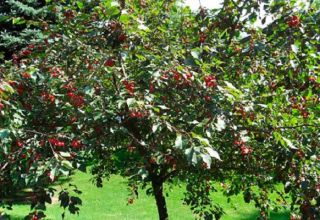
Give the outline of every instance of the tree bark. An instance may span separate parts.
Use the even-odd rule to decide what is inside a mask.
[[[154,193],[155,198],[157,206],[159,218],[159,220],[168,220],[168,214],[167,209],[166,202],[165,198],[163,194],[163,182],[157,182],[156,180],[152,180],[153,193]]]

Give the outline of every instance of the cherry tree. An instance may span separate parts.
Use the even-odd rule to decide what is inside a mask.
[[[43,32],[47,37],[43,44],[30,45],[1,67],[0,138],[0,202],[6,204],[6,198],[12,196],[17,191],[28,187],[33,189],[33,208],[40,211],[56,191],[49,185],[61,175],[71,175],[73,169],[84,170],[89,161],[93,164],[91,171],[97,186],[102,186],[103,180],[112,174],[118,174],[127,177],[132,194],[127,203],[132,203],[137,196],[137,188],[141,187],[155,197],[160,220],[169,219],[164,192],[164,184],[185,184],[186,188],[184,202],[189,205],[198,219],[219,219],[224,212],[215,202],[210,193],[217,190],[214,183],[223,182],[226,196],[242,193],[246,202],[253,202],[260,210],[260,219],[266,219],[270,210],[280,208],[282,203],[290,203],[291,212],[301,215],[302,219],[317,219],[319,215],[320,194],[319,167],[319,13],[312,2],[308,8],[297,10],[293,1],[247,1],[225,0],[221,9],[208,10],[200,8],[196,13],[174,1],[155,0],[143,1],[106,1],[95,1],[96,6],[88,10],[83,1],[73,1],[67,6],[51,6],[59,21],[53,25],[43,22]],[[74,213],[78,211],[79,198],[70,195],[64,188],[59,194],[61,205]],[[263,28],[253,25],[257,19],[265,20],[259,13],[262,6],[266,16],[273,15],[277,19]],[[43,214],[37,210],[29,216],[33,219],[41,218]],[[279,203],[269,200],[269,194],[277,193]],[[284,184],[284,191],[278,190],[278,183]]]

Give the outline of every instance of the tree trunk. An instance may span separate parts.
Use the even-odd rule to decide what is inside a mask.
[[[153,179],[152,184],[153,190],[156,201],[158,211],[159,219],[160,220],[168,220],[168,214],[167,209],[166,202],[165,198],[163,194],[163,182],[160,182],[160,183],[154,180]]]

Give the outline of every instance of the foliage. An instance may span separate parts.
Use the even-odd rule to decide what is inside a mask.
[[[102,186],[102,179],[113,173],[118,173],[129,178],[133,199],[139,185],[155,196],[160,219],[167,219],[166,201],[163,192],[163,183],[186,183],[185,202],[200,219],[219,219],[224,210],[210,198],[210,192],[216,190],[212,183],[216,181],[226,182],[224,193],[228,196],[243,192],[246,203],[252,201],[260,210],[261,219],[266,219],[269,211],[278,208],[287,196],[291,197],[291,212],[300,214],[303,219],[317,219],[319,215],[319,121],[319,12],[312,6],[298,10],[293,1],[225,1],[221,9],[209,11],[201,8],[197,14],[173,1],[119,1],[104,0],[88,11],[82,1],[71,1],[69,6],[54,8],[59,21],[42,32],[47,38],[46,43],[23,49],[19,58],[5,64],[1,70],[4,77],[1,83],[1,100],[0,198],[12,195],[18,190],[28,187],[50,194],[54,193],[47,185],[61,174],[68,175],[73,168],[82,169],[89,157],[94,160],[92,173],[98,186]],[[275,21],[261,28],[254,25],[262,6],[268,15],[275,16]],[[77,199],[70,201],[67,192],[61,192],[62,206],[77,212],[76,204],[82,203]],[[269,194],[274,191],[279,192],[279,205],[269,201]],[[276,191],[276,183],[284,183],[286,194]],[[34,198],[42,206],[32,206],[40,210],[48,200]],[[258,193],[252,187],[259,187]]]
[[[50,17],[46,10],[45,1],[32,0],[27,1],[5,0],[0,2],[0,24],[1,28],[0,43],[0,60],[5,58],[10,59],[13,54],[17,51],[31,43],[43,40],[43,36],[40,28],[41,24],[41,20],[48,19]]]

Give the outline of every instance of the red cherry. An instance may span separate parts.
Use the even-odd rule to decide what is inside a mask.
[[[67,95],[70,99],[70,103],[74,106],[77,107],[81,107],[85,104],[84,97],[80,95],[77,95],[71,92],[68,92]]]
[[[39,143],[40,146],[43,147],[45,146],[45,141],[43,140],[42,139]]]
[[[71,145],[73,148],[77,148],[77,149],[82,147],[82,145],[81,141],[74,139],[73,141],[72,139]]]
[[[308,80],[312,83],[316,81],[316,77],[312,76],[310,76]]]
[[[206,86],[206,87],[210,88],[211,87],[215,87],[217,85],[216,81],[215,76],[209,75],[211,76],[206,76],[204,79]]]
[[[36,47],[35,46],[34,44],[30,44],[29,46],[28,44],[28,48],[31,50],[32,50]]]
[[[162,96],[162,100],[163,102],[167,102],[167,96]]]
[[[129,153],[133,153],[136,149],[136,147],[135,146],[130,144],[127,148],[127,149]]]
[[[22,56],[27,56],[31,54],[31,51],[26,49],[27,50],[23,50],[21,53]]]
[[[206,99],[204,100],[208,102],[211,101],[211,97],[207,95],[206,94],[204,98]]]
[[[118,40],[120,43],[124,42],[127,38],[127,36],[123,33],[118,36]]]
[[[3,105],[0,101],[0,112],[4,107],[4,103]]]
[[[155,87],[153,83],[151,81],[149,84],[149,92],[152,93],[155,91]]]
[[[241,142],[243,141],[235,140],[233,144],[237,146],[239,146],[243,143]]]
[[[309,114],[306,110],[305,110],[304,109],[301,113],[304,119],[305,117],[305,119],[308,118]]]
[[[192,79],[193,75],[193,74],[189,72],[189,73],[186,74],[186,78],[188,79]]]
[[[66,144],[62,141],[58,141],[60,142],[57,142],[56,146],[59,147],[64,147],[65,145]]]
[[[73,11],[71,10],[67,10],[64,14],[64,15],[66,18],[68,20],[72,19],[74,16]]]
[[[162,74],[160,78],[163,80],[167,80],[169,77],[167,73],[164,73],[163,76]]]
[[[18,64],[20,60],[19,56],[17,54],[13,54],[12,56],[12,60],[14,64]]]
[[[207,36],[203,33],[200,33],[199,40],[200,43],[204,43],[206,39]]]
[[[174,75],[173,76],[176,81],[180,81],[181,77],[179,73],[178,72],[174,72]]]
[[[294,15],[289,19],[289,21],[287,23],[291,28],[299,26],[300,22],[300,20],[298,16]]]
[[[115,61],[113,59],[109,59],[105,61],[104,66],[107,67],[113,67],[115,65]]]
[[[23,142],[18,140],[16,143],[17,146],[21,148],[25,145],[24,144]]]
[[[25,88],[22,84],[18,84],[20,85],[17,85],[17,91],[20,96],[22,96],[24,94]]]
[[[134,82],[129,82],[126,80],[124,80],[123,83],[124,84],[126,89],[130,95],[134,95],[134,92],[135,86]]]
[[[49,71],[51,75],[51,77],[55,78],[59,77],[62,73],[63,72],[61,68],[59,67],[53,67],[49,69]]]
[[[149,159],[149,163],[152,164],[156,164],[156,159],[152,157],[152,158]]]
[[[22,77],[26,79],[30,79],[31,77],[31,75],[29,73],[25,72],[23,74],[22,72]]]
[[[240,148],[242,156],[243,155],[244,156],[252,152],[252,149],[247,147],[244,145],[243,144]]]
[[[204,162],[201,164],[201,168],[204,169],[208,169],[208,167],[207,163]]]

